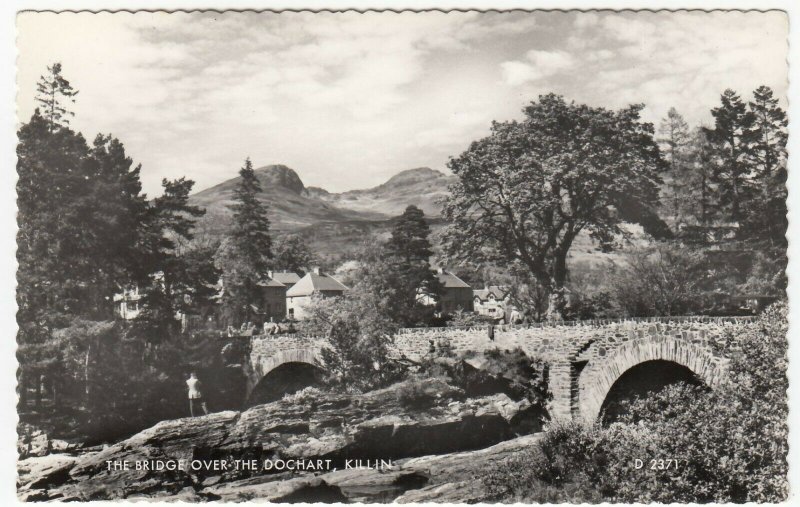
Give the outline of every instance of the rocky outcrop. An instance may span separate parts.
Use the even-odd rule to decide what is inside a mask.
[[[20,457],[24,459],[29,457],[44,456],[53,453],[60,453],[71,452],[77,449],[78,446],[63,440],[50,438],[44,431],[28,424],[20,423],[18,430],[19,434],[17,444],[17,450]]]
[[[258,498],[285,501],[300,501],[317,498],[338,501],[372,491],[391,491],[396,497],[408,489],[425,486],[431,480],[428,470],[435,462],[416,462],[399,469],[395,475],[376,477],[343,474],[341,469],[347,459],[372,459],[393,460],[435,454],[485,448],[514,437],[520,414],[527,410],[526,402],[515,402],[502,393],[470,400],[459,390],[437,379],[398,384],[386,389],[358,395],[352,395],[306,390],[273,403],[257,406],[243,412],[221,412],[202,417],[165,421],[98,452],[43,467],[29,463],[25,473],[20,468],[19,489],[29,498],[75,500],[151,497],[226,499]],[[259,461],[322,458],[339,471],[332,474],[318,471],[303,473],[253,471],[230,468],[202,469],[152,469],[156,464],[188,462],[213,463],[253,460]]]

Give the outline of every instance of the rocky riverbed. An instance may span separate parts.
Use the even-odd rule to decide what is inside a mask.
[[[503,393],[467,398],[463,391],[438,379],[408,381],[364,394],[348,394],[306,390],[273,403],[257,406],[242,412],[220,412],[201,417],[165,421],[102,450],[79,454],[52,454],[19,461],[18,492],[24,500],[80,500],[138,498],[201,500],[344,501],[479,501],[483,496],[482,488],[471,479],[473,472],[533,443],[537,436],[523,436],[532,426],[531,420],[540,416],[526,401],[514,401]],[[253,470],[230,466],[197,469],[156,470],[137,467],[136,463],[181,463],[289,462],[293,460],[326,464],[323,468],[301,471]],[[391,466],[369,466],[390,462]]]

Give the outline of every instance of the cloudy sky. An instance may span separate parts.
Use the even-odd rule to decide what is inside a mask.
[[[160,178],[191,177],[199,190],[234,176],[248,155],[256,166],[279,162],[296,169],[305,183],[336,191],[374,186],[402,169],[425,166],[446,171],[447,158],[463,151],[471,141],[487,134],[490,121],[518,118],[524,104],[551,90],[577,102],[616,108],[642,101],[646,120],[656,122],[674,105],[692,125],[711,121],[709,110],[726,87],[747,95],[761,83],[772,87],[783,102],[787,87],[787,19],[780,13],[701,12],[663,13],[560,12],[466,13],[182,13],[140,13],[107,14],[20,14],[18,18],[18,115],[25,122],[33,112],[36,81],[50,62],[61,61],[64,74],[78,91],[73,125],[91,140],[99,131],[120,137],[135,161],[143,163],[142,180],[149,195],[159,194]]]

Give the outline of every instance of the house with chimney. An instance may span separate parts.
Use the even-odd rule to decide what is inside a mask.
[[[442,286],[442,293],[437,302],[434,298],[429,295],[422,295],[421,302],[431,306],[436,305],[443,315],[451,315],[460,309],[465,312],[473,312],[473,292],[472,287],[454,274],[442,268],[436,269],[436,275]]]
[[[259,282],[263,296],[263,306],[262,310],[265,322],[281,322],[287,318],[287,290],[302,279],[297,273],[291,272],[279,272],[269,271],[266,279]]]
[[[331,276],[320,271],[319,268],[314,268],[287,290],[286,295],[286,304],[287,312],[286,314],[289,319],[302,320],[308,317],[307,308],[313,296],[326,298],[331,297],[343,296],[345,292],[348,288],[340,282]]]
[[[493,285],[488,285],[481,289],[473,290],[473,300],[474,312],[479,315],[497,319],[505,317],[509,306],[509,293],[507,289],[501,286]]]

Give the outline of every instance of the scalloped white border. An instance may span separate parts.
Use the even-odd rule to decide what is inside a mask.
[[[603,0],[528,0],[461,1],[317,0],[283,1],[231,0],[1,0],[0,5],[0,64],[3,68],[0,72],[0,150],[4,162],[0,166],[0,298],[0,329],[7,330],[0,339],[0,420],[0,505],[18,505],[16,493],[16,369],[15,274],[16,196],[15,147],[16,143],[15,26],[16,12],[20,10],[157,10],[240,9],[299,10],[384,9],[388,10],[463,9],[526,9],[580,10],[603,9],[675,10],[682,9],[748,9],[757,10],[780,9],[788,12],[790,17],[789,54],[789,177],[788,182],[789,236],[789,298],[790,302],[789,355],[790,444],[789,461],[790,496],[785,505],[796,505],[800,499],[800,370],[800,310],[800,189],[800,134],[796,119],[800,117],[800,98],[798,94],[800,41],[800,3],[795,0]],[[93,505],[116,505],[121,502],[94,502]],[[162,502],[146,502],[150,506]]]

